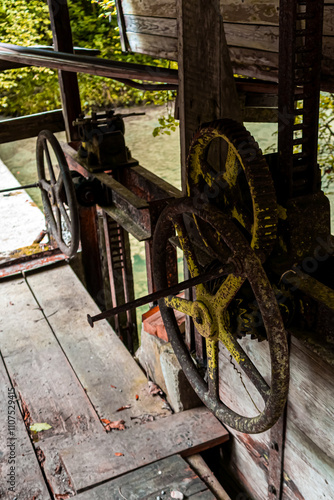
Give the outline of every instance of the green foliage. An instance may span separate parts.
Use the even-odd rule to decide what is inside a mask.
[[[69,6],[73,40],[75,46],[97,49],[101,52],[100,57],[123,61],[167,67],[172,63],[168,61],[158,60],[148,56],[136,54],[122,54],[114,1],[69,0]],[[45,68],[28,67],[23,69],[8,70],[0,74],[0,112],[9,115],[22,115],[55,109],[61,107],[57,75],[56,71]],[[52,45],[52,40],[47,3],[43,0],[2,0],[0,8],[0,34],[2,42],[10,43],[24,46],[43,45]],[[174,92],[145,92],[128,87],[114,80],[85,74],[78,73],[78,77],[81,99],[85,112],[102,108],[143,104],[163,104],[174,98]]]
[[[322,173],[322,183],[325,188],[328,188],[334,182],[334,131],[333,127],[334,117],[334,94],[322,93],[321,95],[319,113],[319,131],[318,154],[318,161],[321,167]]]
[[[165,116],[159,118],[159,126],[154,129],[152,133],[153,136],[155,137],[159,135],[165,134],[169,135],[176,130],[176,129],[179,124],[179,122],[169,113],[167,117]]]

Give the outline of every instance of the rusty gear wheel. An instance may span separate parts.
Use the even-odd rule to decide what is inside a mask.
[[[214,206],[206,206],[204,210],[194,206],[191,199],[175,201],[165,208],[158,220],[153,239],[154,271],[155,287],[162,290],[168,286],[167,247],[171,232],[175,229],[189,269],[191,277],[199,276],[201,271],[194,248],[193,242],[184,223],[185,216],[195,216],[201,223],[214,231],[229,250],[229,258],[234,263],[238,277],[233,274],[228,276],[230,289],[226,289],[226,281],[219,287],[212,288],[205,283],[196,286],[196,300],[192,301],[176,296],[170,296],[159,300],[159,305],[164,324],[175,353],[186,376],[197,394],[218,419],[237,430],[246,433],[258,433],[269,429],[279,418],[285,405],[288,391],[289,371],[289,362],[287,337],[274,292],[258,257],[252,249],[246,239],[231,219]],[[270,387],[230,330],[227,308],[239,289],[247,278],[259,307],[264,327],[267,333],[271,362],[271,382]],[[220,398],[218,352],[222,343],[256,388],[264,402],[264,409],[255,417],[241,416],[223,403]],[[204,381],[194,364],[179,329],[173,310],[177,310],[191,317],[199,333],[205,338],[208,363],[208,384]]]
[[[69,257],[71,257],[76,254],[79,243],[79,216],[74,187],[70,171],[63,151],[58,141],[51,131],[47,130],[42,130],[37,137],[36,153],[37,169],[41,193],[45,216],[52,235],[60,250]]]
[[[188,176],[188,194],[199,208],[209,202],[234,219],[247,238],[250,244],[262,261],[270,254],[276,239],[277,219],[277,206],[274,186],[270,171],[265,159],[257,143],[244,126],[230,119],[223,119],[203,124],[194,135],[191,143],[187,160]],[[216,144],[216,156],[221,159],[216,169],[209,162],[210,148]],[[198,228],[204,241],[207,245],[216,247],[215,236],[204,235],[199,223]]]

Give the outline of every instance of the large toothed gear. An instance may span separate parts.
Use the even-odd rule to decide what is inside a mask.
[[[257,143],[244,126],[230,119],[221,119],[202,125],[194,135],[190,147],[187,161],[188,173],[188,195],[194,199],[195,203],[202,204],[208,202],[216,206],[235,220],[248,238],[251,246],[263,262],[270,253],[276,240],[277,220],[277,207],[275,191],[268,165]],[[209,148],[213,146],[212,141],[216,143],[216,149],[220,148],[220,165],[215,169],[208,161]],[[205,236],[198,226],[204,243],[212,246],[213,242],[211,236]]]

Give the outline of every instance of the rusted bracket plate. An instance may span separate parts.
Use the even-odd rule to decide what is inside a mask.
[[[105,201],[100,204],[101,208],[106,212],[139,241],[143,241],[151,238],[152,234],[150,207],[147,201],[141,198],[131,191],[125,186],[109,175],[105,173],[92,173],[87,170],[78,156],[77,152],[74,148],[67,144],[61,144],[71,170],[75,170],[86,177],[95,178],[99,180],[109,191],[109,203],[106,205]]]
[[[268,500],[280,500],[282,493],[283,469],[284,450],[285,438],[286,416],[287,412],[286,408],[276,424],[271,428],[270,435],[269,463],[268,478]]]
[[[54,249],[40,252],[35,254],[29,255],[24,256],[16,259],[12,259],[4,263],[0,263],[0,279],[19,274],[23,272],[31,271],[45,266],[55,264],[58,262],[64,262],[69,258],[57,248]]]

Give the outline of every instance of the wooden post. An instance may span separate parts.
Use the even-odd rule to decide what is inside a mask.
[[[87,288],[89,292],[95,301],[98,301],[103,288],[99,243],[98,238],[97,215],[96,207],[85,207],[79,206],[80,228],[81,236],[82,258],[82,262],[84,270]]]
[[[77,130],[73,127],[72,122],[81,114],[81,107],[79,89],[78,85],[77,74],[59,70],[58,75],[62,104],[67,138],[68,142],[78,140]],[[73,53],[73,46],[72,37],[67,0],[48,0],[48,2],[53,39],[54,51],[59,51],[69,53]]]
[[[226,43],[219,0],[213,0],[207,3],[200,0],[177,0],[179,84],[179,108],[181,144],[182,188],[185,194],[187,180],[186,159],[190,142],[194,133],[201,123],[221,118],[232,118],[241,122],[241,111]]]
[[[219,0],[204,2],[200,0],[177,0],[178,42],[179,85],[178,97],[181,144],[181,164],[182,190],[185,195],[188,175],[186,161],[190,142],[194,133],[201,123],[221,118],[232,118],[242,123],[242,114],[234,80],[233,73],[226,42]],[[186,333],[187,345],[190,347],[194,333],[192,322],[190,318],[186,323]],[[192,300],[192,290],[187,290],[184,295],[188,300]],[[189,272],[185,265],[185,279],[189,279]],[[214,153],[219,154],[217,147]]]

